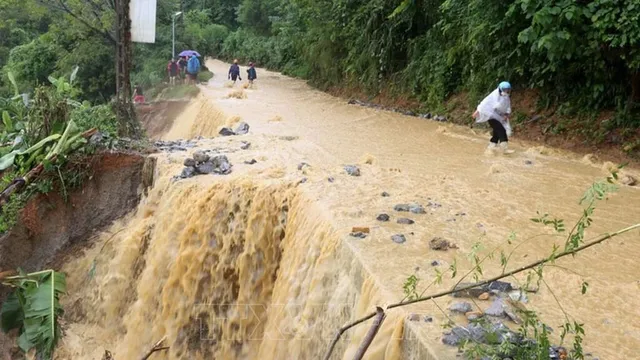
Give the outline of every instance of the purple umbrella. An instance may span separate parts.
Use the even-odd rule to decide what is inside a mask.
[[[191,57],[190,56],[194,55],[198,57],[202,56],[196,51],[192,50],[185,50],[178,54],[182,57],[187,56]]]

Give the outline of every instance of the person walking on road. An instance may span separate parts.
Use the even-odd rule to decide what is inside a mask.
[[[191,83],[195,85],[197,81],[198,71],[199,73],[200,67],[200,63],[198,59],[195,55],[192,55],[187,64],[187,71],[188,81],[191,85]]]
[[[180,75],[183,80],[183,81],[186,85],[188,79],[186,75],[187,61],[186,57],[180,57],[178,63],[180,70]]]
[[[249,69],[247,69],[247,72],[248,76],[247,76],[249,83],[250,86],[252,86],[254,82],[257,78],[257,75],[255,67],[253,62],[250,62],[249,65]]]
[[[171,86],[175,86],[176,82],[176,78],[179,74],[180,69],[178,63],[177,63],[175,58],[172,58],[167,66],[167,70],[169,78],[169,82]]]
[[[477,123],[488,122],[492,129],[492,136],[486,152],[492,153],[499,149],[505,154],[510,154],[514,151],[508,149],[508,138],[511,134],[511,127],[509,121],[511,113],[511,104],[510,100],[511,86],[509,82],[504,81],[499,84],[498,88],[491,92],[478,106],[473,115]]]
[[[241,82],[242,80],[240,76],[240,68],[238,65],[238,61],[239,60],[235,59],[229,70],[228,77],[228,79],[232,80],[234,84],[239,79]]]

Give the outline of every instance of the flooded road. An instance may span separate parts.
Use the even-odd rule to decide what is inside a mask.
[[[235,168],[230,177],[198,177],[173,183],[170,178],[180,172],[185,154],[158,154],[158,181],[137,212],[108,230],[87,256],[67,265],[71,268],[95,267],[95,285],[70,277],[70,289],[88,317],[73,324],[71,334],[92,334],[94,352],[68,338],[59,358],[93,358],[107,348],[127,355],[121,359],[133,358],[164,335],[171,341],[171,351],[157,358],[317,359],[339,325],[379,306],[403,299],[402,283],[413,273],[419,278],[419,292],[437,277],[431,262],[438,261],[443,272],[456,260],[460,274],[470,270],[469,254],[485,255],[492,249],[514,250],[509,269],[549,256],[555,243],[563,248],[565,239],[529,220],[539,211],[563,219],[570,229],[583,212],[578,200],[592,183],[607,176],[610,165],[588,161],[574,155],[513,140],[514,155],[488,157],[483,154],[489,137],[481,131],[351,105],[309,87],[302,81],[259,69],[255,89],[229,88],[226,80],[227,64],[211,60],[206,64],[216,75],[166,133],[163,140],[216,137],[221,126],[247,122],[252,128],[243,139],[252,143],[248,152],[238,152],[239,137],[200,140],[195,147],[226,151]],[[546,285],[529,297],[529,304],[558,335],[566,315],[586,325],[585,351],[604,359],[632,359],[640,352],[640,323],[632,319],[640,316],[640,287],[637,260],[640,256],[640,232],[636,231],[598,245],[573,258],[565,258],[545,270]],[[372,359],[417,358],[418,344],[440,359],[455,359],[456,351],[441,344],[442,325],[449,319],[438,308],[446,309],[453,298],[441,299],[392,311],[367,355]],[[219,328],[207,327],[208,334],[224,334],[234,341],[194,345],[187,327],[198,319],[194,304],[224,302],[295,305],[290,311],[260,312],[254,322],[237,310],[234,321],[220,322]],[[640,222],[640,189],[620,185],[620,190],[598,206],[586,239]],[[286,323],[292,328],[286,340],[245,341],[244,335],[282,328]],[[339,358],[350,359],[368,325],[360,325],[341,346]],[[319,319],[329,324],[320,340],[303,336],[314,332],[299,324]],[[438,236],[454,243],[459,247],[442,253],[429,249],[429,241]],[[398,214],[393,206],[405,203],[424,204],[427,214]],[[485,277],[498,275],[502,270],[499,258],[484,263]],[[364,240],[348,236],[354,226],[370,227],[371,232]],[[446,275],[442,284],[433,286],[426,294],[442,291],[457,282]],[[434,322],[404,321],[410,312],[434,318]],[[361,177],[347,176],[342,166],[359,165]],[[390,214],[392,221],[383,223],[375,220],[380,213]],[[397,224],[398,217],[410,217],[416,224]],[[406,236],[402,245],[390,240],[396,233]],[[581,295],[581,281],[589,282],[589,292]],[[219,220],[242,225],[220,226]],[[242,162],[256,158],[253,168]],[[286,221],[280,207],[286,201]],[[278,272],[275,278],[261,274]],[[203,286],[215,295],[203,294]],[[637,177],[635,169],[624,169]]]

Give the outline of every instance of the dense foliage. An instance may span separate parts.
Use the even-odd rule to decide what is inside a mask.
[[[616,110],[619,115],[611,126],[638,127],[640,121],[634,111],[640,99],[640,0],[607,0],[583,1],[556,0],[240,0],[158,0],[156,44],[135,44],[134,81],[148,88],[166,81],[166,64],[171,56],[172,19],[176,21],[176,50],[195,49],[204,55],[249,61],[307,79],[320,88],[351,86],[374,95],[381,91],[416,98],[430,108],[441,106],[444,100],[455,93],[468,92],[472,103],[492,89],[499,80],[508,79],[519,89],[534,88],[542,106],[557,105],[568,113]],[[33,88],[50,74],[68,73],[75,65],[80,67],[80,87],[84,99],[103,102],[113,95],[112,12],[105,1],[61,0],[71,12],[52,9],[63,16],[54,16],[35,1],[0,0],[0,9],[11,18],[0,26],[0,64],[4,63],[4,81],[6,90],[6,72],[12,70],[21,86]],[[98,12],[91,13],[90,4],[98,4]]]

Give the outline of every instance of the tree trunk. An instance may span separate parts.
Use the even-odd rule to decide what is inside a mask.
[[[130,77],[132,52],[131,39],[130,0],[115,0],[116,14],[115,24],[116,50],[116,101],[115,108],[119,126],[119,135],[138,139],[143,135],[133,107]]]

